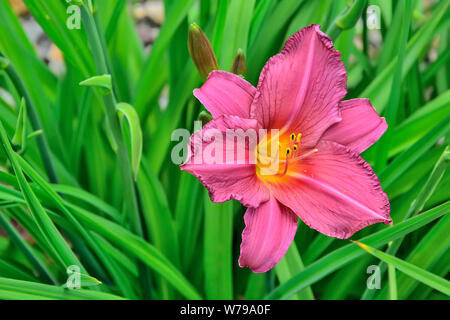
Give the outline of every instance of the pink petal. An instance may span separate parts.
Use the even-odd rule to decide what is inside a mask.
[[[213,120],[191,136],[191,151],[190,158],[180,168],[189,172],[198,178],[203,185],[208,189],[212,202],[224,202],[233,198],[241,202],[246,207],[256,207],[270,198],[268,190],[256,174],[255,161],[254,157],[255,153],[256,140],[249,136],[245,139],[246,132],[257,132],[257,121],[253,119],[245,119],[234,116],[225,115]],[[231,129],[242,129],[236,140],[236,145],[232,142],[236,139],[226,132]],[[244,144],[238,142],[241,137],[245,137]]]
[[[242,234],[242,242],[240,247],[241,251],[239,261],[240,267],[250,267],[254,273],[260,273],[268,271],[280,261],[285,254],[293,240],[297,229],[298,217],[289,209],[278,202],[275,198],[271,197],[269,201],[266,202],[257,208],[251,208],[247,209],[244,218],[246,226]]]
[[[338,104],[346,93],[346,81],[347,77],[345,67],[340,58],[340,53],[333,48],[333,44],[329,37],[319,30],[319,25],[311,25],[302,29],[288,39],[281,53],[271,58],[262,71],[254,101],[251,108],[251,117],[257,119],[264,128],[286,130],[290,133],[302,133],[303,145],[313,147],[325,130],[341,119]]]
[[[256,89],[249,83],[237,75],[224,71],[212,71],[207,80],[201,88],[194,90],[194,94],[212,115],[214,119],[222,115],[235,115],[244,118],[249,118],[251,104],[253,100]]]
[[[387,124],[384,118],[381,118],[373,107],[368,99],[354,99],[350,100],[340,102],[342,120],[329,128],[322,137],[322,140],[334,141],[346,146],[358,153],[361,153],[378,140],[387,128]]]
[[[369,165],[356,153],[345,147],[334,142],[322,141],[318,146],[318,151],[310,156],[296,162],[289,169],[288,175],[278,181],[270,184],[270,190],[279,201],[294,211],[306,224],[324,234],[338,238],[347,238],[357,231],[369,225],[379,222],[390,223],[389,215],[390,207],[388,198],[381,188],[379,181]]]

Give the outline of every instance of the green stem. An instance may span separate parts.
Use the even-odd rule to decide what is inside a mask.
[[[45,132],[42,127],[37,110],[28,92],[17,71],[10,60],[8,65],[5,69],[5,71],[18,91],[19,95],[25,98],[26,102],[28,116],[30,120],[32,127],[34,131],[41,131],[42,133],[36,137],[38,147],[46,172],[51,183],[58,184],[58,179],[53,162],[51,153],[46,137]],[[4,56],[0,51],[0,57],[4,57]]]
[[[133,174],[127,148],[121,129],[119,120],[116,114],[116,100],[111,90],[109,93],[103,96],[105,108],[107,123],[117,146],[117,158],[124,192],[123,199],[125,202],[126,210],[129,220],[130,225],[134,233],[144,238],[144,233],[141,221],[137,190],[134,183]],[[98,75],[110,74],[106,57],[95,20],[86,4],[81,6],[82,19],[88,37],[97,71]],[[145,298],[151,298],[151,283],[148,269],[141,264],[139,264],[140,273],[143,278]]]

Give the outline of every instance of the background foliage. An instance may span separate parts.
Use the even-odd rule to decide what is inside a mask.
[[[0,139],[0,230],[0,298],[5,299],[174,299],[260,299],[264,298],[321,299],[447,299],[450,293],[449,273],[450,183],[449,159],[450,99],[450,22],[449,1],[403,0],[339,1],[323,0],[164,0],[165,20],[149,52],[140,39],[131,11],[135,4],[129,1],[94,0],[92,12],[87,0],[81,8],[81,30],[66,28],[69,4],[61,0],[23,0],[29,11],[63,55],[65,72],[56,75],[39,56],[8,0],[0,0]],[[174,165],[170,159],[172,130],[182,127],[190,130],[202,107],[191,92],[202,83],[189,56],[187,42],[189,25],[194,22],[200,26],[211,41],[222,70],[229,70],[238,49],[243,49],[247,63],[247,80],[256,85],[260,71],[269,57],[278,53],[287,37],[306,25],[316,23],[333,38],[348,71],[348,98],[368,97],[379,113],[386,117],[390,127],[381,140],[362,155],[372,165],[391,201],[393,226],[374,225],[361,231],[352,238],[370,246],[365,251],[356,244],[327,237],[300,223],[296,238],[284,259],[267,274],[255,274],[237,265],[245,209],[237,202],[213,204],[197,180]],[[83,290],[64,289],[67,266],[81,266]],[[383,276],[380,290],[366,290],[367,266],[380,264]],[[365,23],[369,4],[380,9],[380,29],[370,30]]]

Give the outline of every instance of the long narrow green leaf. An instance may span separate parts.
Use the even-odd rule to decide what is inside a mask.
[[[436,28],[444,15],[449,4],[449,1],[443,1],[438,4],[434,10],[433,15],[408,42],[407,49],[407,53],[404,60],[403,77],[407,74],[412,66],[418,58],[424,47],[430,42]],[[386,93],[392,84],[392,75],[397,63],[397,58],[394,59],[371,83],[360,95],[362,97],[369,98],[378,112],[382,112],[386,106],[388,101],[388,97]]]
[[[118,296],[102,292],[82,289],[74,290],[70,290],[60,287],[19,280],[5,278],[1,277],[0,280],[0,297],[3,299],[22,299],[25,297],[28,299],[47,299],[70,300],[123,300],[123,298]]]
[[[184,19],[194,0],[177,0],[172,9],[171,8],[172,13],[161,29],[157,40],[156,40],[151,53],[145,65],[139,82],[136,89],[136,93],[133,105],[134,105],[143,122],[146,119],[145,115],[148,115],[149,111],[148,103],[155,99],[157,93],[161,86],[156,82],[162,79],[158,76],[161,69],[161,61],[165,51],[169,44],[173,35],[181,22]],[[148,83],[152,83],[152,85],[148,87]]]
[[[71,265],[76,265],[82,267],[81,263],[79,261],[53,223],[46,213],[39,201],[26,180],[19,163],[13,150],[12,149],[2,123],[0,121],[0,138],[4,149],[14,169],[19,184],[27,204],[36,220],[39,227],[45,235],[55,251],[56,257],[60,258],[60,262],[65,268]]]
[[[449,115],[444,119],[435,127],[406,151],[392,161],[379,175],[379,177],[382,182],[382,186],[385,188],[391,184],[402,174],[422,155],[434,144],[442,137],[446,135],[450,129],[450,115]]]
[[[281,284],[287,281],[294,275],[301,272],[304,268],[304,266],[299,253],[296,245],[294,241],[289,248],[286,254],[282,259],[275,267],[275,271],[278,277]],[[312,291],[310,287],[308,287],[303,290],[297,293],[292,298],[304,300],[314,300],[314,296]]]
[[[274,289],[267,297],[270,299],[281,299],[286,298],[300,290],[314,283],[329,274],[361,256],[362,253],[355,244],[349,244],[327,255],[308,266],[300,273],[291,278],[290,280]],[[407,220],[396,225],[385,229],[363,238],[359,240],[376,247],[387,243],[390,241],[403,237],[408,234],[450,212],[450,202],[447,202],[442,205],[432,209],[420,215]]]
[[[6,232],[13,243],[21,250],[31,263],[36,269],[39,275],[46,281],[50,282],[54,284],[58,284],[58,283],[54,276],[44,263],[33,251],[29,244],[22,238],[18,232],[12,225],[4,215],[0,212],[0,227]]]
[[[233,299],[232,256],[233,206],[232,202],[216,204],[211,202],[207,193],[205,190],[205,204],[204,247],[204,259],[203,264],[205,272],[205,288],[207,299]]]
[[[138,173],[140,165],[142,155],[143,141],[143,136],[139,118],[137,114],[135,109],[130,105],[125,103],[118,103],[116,106],[119,114],[127,119],[128,124],[130,132],[131,162],[134,174],[136,180]]]
[[[394,266],[399,270],[419,281],[449,296],[450,296],[450,281],[443,278],[437,276],[427,271],[393,256],[387,254],[381,251],[371,247],[363,243],[356,242],[359,246],[369,253],[383,261]]]
[[[141,238],[134,235],[132,233],[120,226],[103,218],[91,214],[81,209],[74,210],[74,214],[87,226],[93,231],[101,235],[115,245],[127,251],[129,255],[133,256],[152,268],[169,282],[173,285],[173,287],[181,293],[187,298],[192,299],[200,299],[200,295],[177,269],[173,265],[169,260],[165,257],[154,247],[146,242]]]

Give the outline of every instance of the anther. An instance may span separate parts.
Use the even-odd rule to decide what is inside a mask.
[[[292,142],[295,141],[296,136],[293,132],[290,136],[290,139]]]
[[[300,132],[297,136],[297,143],[299,143],[302,135]]]
[[[292,149],[288,148],[286,150],[286,156],[289,156],[291,154],[291,150]]]

